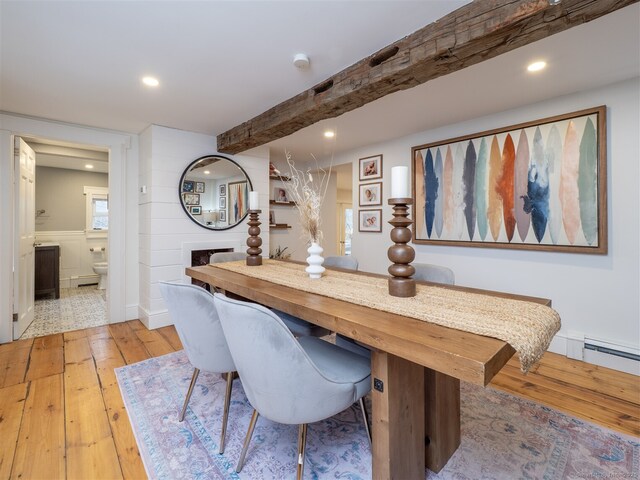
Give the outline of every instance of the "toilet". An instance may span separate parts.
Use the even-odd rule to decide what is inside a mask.
[[[95,273],[99,275],[98,289],[106,289],[107,285],[107,273],[108,263],[105,261],[101,262],[97,262],[93,264],[93,269]]]

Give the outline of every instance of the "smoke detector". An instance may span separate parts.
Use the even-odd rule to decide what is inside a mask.
[[[309,67],[310,63],[309,57],[305,54],[299,53],[294,56],[293,65],[299,69],[305,69]]]

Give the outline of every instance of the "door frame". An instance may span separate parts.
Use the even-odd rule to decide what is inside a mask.
[[[108,247],[109,251],[109,267],[107,305],[107,316],[109,324],[127,320],[127,288],[138,290],[137,275],[127,275],[125,253],[130,261],[137,259],[137,243],[133,245],[136,251],[135,257],[131,258],[132,252],[126,249],[127,239],[132,240],[138,232],[127,232],[126,198],[127,186],[134,182],[137,190],[137,170],[134,178],[127,178],[127,161],[137,163],[137,136],[124,133],[0,113],[0,217],[11,218],[12,222],[0,222],[0,343],[12,341],[13,323],[13,280],[15,216],[14,193],[14,137],[33,137],[51,141],[60,141],[101,147],[107,149],[109,156],[109,177],[110,203]]]
[[[350,208],[353,212],[353,203],[341,202],[337,202],[338,216],[338,241],[337,250],[339,253],[339,255],[345,255],[345,248],[346,243],[345,240],[346,236],[345,223],[345,210]]]

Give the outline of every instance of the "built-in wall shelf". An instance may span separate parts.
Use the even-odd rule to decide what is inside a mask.
[[[283,224],[272,224],[274,225],[269,225],[270,230],[283,229],[288,229],[292,228],[291,225]]]
[[[290,181],[291,179],[290,177],[286,176],[270,175],[269,178],[271,180],[277,180],[286,181]]]
[[[295,202],[292,201],[288,202],[277,202],[273,200],[271,200],[268,202],[272,205],[291,206],[295,206]]]

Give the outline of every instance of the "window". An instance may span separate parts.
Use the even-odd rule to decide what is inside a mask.
[[[84,186],[84,192],[86,199],[86,232],[87,236],[106,236],[108,229],[108,189],[105,187],[90,187]]]

